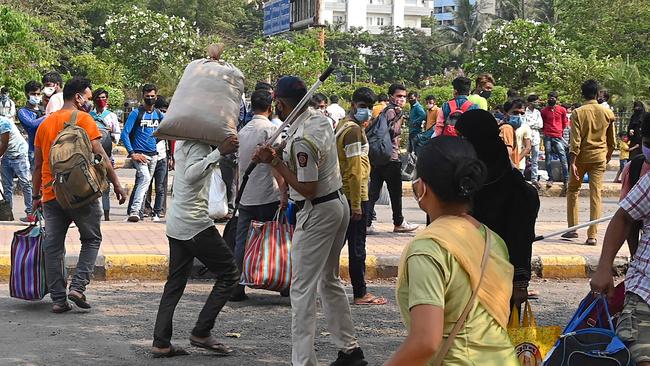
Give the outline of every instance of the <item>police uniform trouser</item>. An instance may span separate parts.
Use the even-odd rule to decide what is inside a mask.
[[[352,350],[358,346],[354,331],[348,299],[339,277],[339,258],[345,239],[350,213],[345,195],[340,194],[340,198],[314,205],[307,201],[297,215],[297,223],[292,242],[292,282],[291,287],[292,323],[292,366],[318,366],[314,346],[316,326],[316,290],[320,296],[323,310],[332,339],[338,348],[344,351]]]

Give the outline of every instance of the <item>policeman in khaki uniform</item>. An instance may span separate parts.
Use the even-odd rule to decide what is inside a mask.
[[[341,191],[342,183],[338,161],[335,138],[329,120],[321,113],[311,108],[306,108],[290,128],[282,156],[270,146],[259,147],[254,157],[254,161],[271,164],[274,170],[283,176],[290,189],[290,197],[298,206],[297,223],[293,237],[291,298],[292,312],[292,366],[318,366],[314,346],[316,323],[316,291],[319,291],[328,327],[334,341],[340,350],[336,361],[331,366],[363,366],[367,365],[356,338],[347,296],[339,278],[339,258],[345,239],[350,213],[346,197]],[[299,78],[288,76],[280,79],[275,89],[276,112],[284,120],[307,92],[305,85]]]

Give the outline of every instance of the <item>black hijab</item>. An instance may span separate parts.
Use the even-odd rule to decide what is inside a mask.
[[[493,183],[506,173],[513,169],[506,146],[499,135],[500,131],[495,117],[490,113],[484,110],[479,109],[468,111],[462,114],[455,126],[458,133],[471,142],[475,149],[478,157],[488,168],[486,184]]]

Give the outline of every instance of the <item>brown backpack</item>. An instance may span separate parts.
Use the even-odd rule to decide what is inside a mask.
[[[50,183],[53,187],[57,202],[65,209],[72,209],[85,206],[100,197],[108,187],[104,163],[101,155],[93,154],[91,142],[85,130],[76,124],[78,111],[73,111],[69,121],[64,124],[64,128],[60,131],[54,140],[50,152],[49,159],[53,181]]]

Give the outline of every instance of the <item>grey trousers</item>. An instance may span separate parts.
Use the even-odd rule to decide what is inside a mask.
[[[323,310],[329,331],[336,346],[345,352],[358,347],[348,299],[339,277],[339,258],[345,239],[350,216],[347,200],[342,193],[339,198],[313,206],[308,200],[303,209],[297,213],[297,223],[292,242],[292,280],[290,293],[292,309],[292,366],[317,366],[318,362],[314,348],[316,325],[316,291],[320,296]]]
[[[47,283],[52,301],[56,304],[64,303],[66,299],[67,276],[64,263],[65,253],[65,240],[70,224],[74,222],[80,234],[81,248],[75,272],[70,285],[70,289],[83,293],[90,281],[102,239],[100,227],[102,212],[98,199],[86,206],[78,209],[64,210],[55,199],[44,203],[45,229],[46,233],[43,244],[45,254],[46,274]]]

